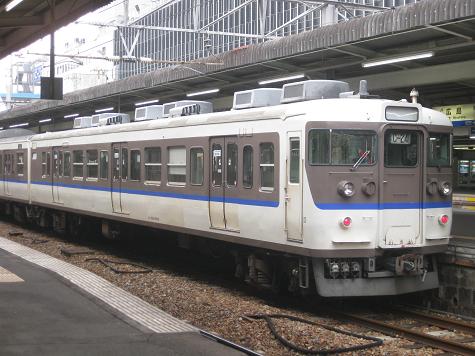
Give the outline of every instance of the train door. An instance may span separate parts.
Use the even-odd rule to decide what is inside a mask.
[[[238,179],[237,175],[238,167],[238,150],[237,139],[234,135],[230,137],[216,137],[210,139],[210,150],[209,154],[210,160],[209,201],[209,215],[212,228],[224,229],[236,231],[239,231],[238,207],[233,204],[226,204],[226,196],[237,196],[237,185]]]
[[[61,186],[63,173],[62,171],[63,167],[63,150],[59,147],[52,147],[52,165],[53,171],[51,175],[52,182],[51,187],[52,185],[52,195],[54,203],[62,203],[61,194],[60,195],[61,190]]]
[[[381,224],[382,229],[379,243],[381,247],[395,247],[403,245],[408,246],[422,243],[421,219],[422,211],[422,182],[424,157],[422,156],[423,136],[421,131],[390,126],[383,131],[384,153],[381,178],[380,210],[382,215]]]
[[[122,193],[124,186],[128,179],[128,150],[127,143],[113,143],[111,148],[112,156],[111,195],[112,211],[116,213],[127,213],[124,208],[122,201]]]
[[[13,161],[13,156],[14,158],[13,152],[8,151],[4,151],[4,194],[7,195],[11,195],[10,190],[10,181],[13,177],[13,168],[14,170]]]
[[[1,194],[4,194],[4,186],[5,182],[4,169],[3,161],[4,153],[3,151],[0,151],[0,172],[1,190]]]
[[[302,162],[301,145],[301,133],[298,131],[287,133],[287,146],[286,169],[285,202],[285,228],[288,240],[297,241],[301,242],[303,237],[302,214],[302,196],[303,192],[302,187],[302,170],[303,166]]]

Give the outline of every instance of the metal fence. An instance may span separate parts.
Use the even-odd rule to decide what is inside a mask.
[[[119,28],[114,33],[114,54],[123,58],[116,67],[116,78],[121,79],[138,74],[158,69],[165,66],[173,65],[173,61],[190,61],[280,37],[296,34],[323,26],[349,20],[350,18],[366,16],[398,6],[402,6],[420,1],[421,0],[327,0],[323,1],[297,0],[293,1],[277,0],[171,0],[162,2],[160,7],[135,22]]]

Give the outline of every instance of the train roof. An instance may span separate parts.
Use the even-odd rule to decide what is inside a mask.
[[[264,107],[187,116],[151,120],[121,124],[45,133],[35,135],[31,137],[31,141],[38,141],[74,137],[101,135],[111,133],[129,132],[170,128],[217,124],[221,124],[252,121],[258,121],[276,119],[284,120],[307,114],[313,115],[306,121],[336,121],[387,122],[381,112],[388,106],[418,107],[422,112],[421,118],[416,123],[451,126],[451,123],[444,114],[423,107],[419,104],[414,104],[403,101],[397,101],[378,99],[367,99],[341,98],[339,99],[326,99],[314,100]],[[412,122],[403,122],[407,124],[415,124]]]

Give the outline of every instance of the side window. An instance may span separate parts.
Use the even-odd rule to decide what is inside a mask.
[[[50,176],[51,172],[51,152],[47,152],[46,155],[46,175],[49,176]]]
[[[190,173],[190,181],[192,185],[202,185],[204,178],[204,153],[202,148],[190,148],[190,168],[191,166]]]
[[[83,178],[83,168],[84,162],[83,151],[81,150],[75,150],[77,151],[73,151],[73,177],[76,178]]]
[[[261,186],[262,190],[274,190],[274,145],[271,143],[260,143],[260,164],[261,182]]]
[[[168,147],[168,183],[175,184],[184,185],[186,182],[186,147]]]
[[[103,179],[108,179],[109,163],[109,152],[107,151],[100,151],[100,178]]]
[[[47,175],[47,161],[46,152],[42,152],[41,156],[42,172],[42,177],[46,177]],[[7,161],[8,155],[6,155],[5,164],[7,164]]]
[[[317,129],[309,131],[308,144],[309,164],[330,164],[330,131],[322,129]]]
[[[23,176],[24,172],[24,153],[17,153],[16,156],[16,171],[18,176]]]
[[[131,168],[130,175],[130,179],[136,181],[140,181],[141,177],[140,171],[141,169],[141,154],[140,150],[131,150],[130,153]]]
[[[71,175],[71,154],[68,150],[68,152],[64,152],[63,158],[64,156],[63,163],[63,176],[66,177],[70,177]]]
[[[252,188],[253,184],[253,150],[252,146],[248,145],[243,148],[243,187],[246,188]]]
[[[127,180],[128,178],[128,149],[126,148],[122,148],[121,153],[121,176],[122,180]]]
[[[96,179],[98,178],[98,151],[96,150],[87,150],[86,152],[87,162],[86,164],[87,178],[91,178]]]
[[[289,176],[289,183],[300,183],[300,138],[290,138],[290,153]]]
[[[152,182],[159,183],[161,180],[161,147],[147,147],[144,152],[145,156],[145,180],[148,182]]]
[[[238,149],[236,143],[228,143],[226,150],[227,155],[226,170],[226,182],[227,186],[237,186],[237,175],[238,153]]]
[[[222,182],[222,146],[219,144],[213,144],[212,147],[212,182],[213,186],[221,186]]]

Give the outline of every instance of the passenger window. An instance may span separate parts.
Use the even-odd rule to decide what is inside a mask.
[[[221,145],[217,144],[213,144],[212,147],[212,158],[213,156],[212,165],[212,182],[213,186],[221,186],[222,182],[222,149]]]
[[[42,152],[41,156],[42,158],[42,177],[46,177],[47,175],[47,161],[46,152]],[[6,155],[5,160],[5,164],[7,164],[7,161],[8,155]]]
[[[108,170],[109,158],[108,151],[100,151],[100,178],[103,179],[107,180],[108,178]]]
[[[17,153],[16,156],[16,171],[18,176],[23,176],[24,172],[24,153]]]
[[[243,187],[246,188],[252,188],[253,182],[253,147],[248,145],[243,148]]]
[[[186,147],[169,147],[168,150],[168,183],[172,184],[176,184],[183,185],[186,183]]]
[[[71,156],[70,152],[64,152],[63,158],[64,156],[63,163],[63,176],[66,177],[70,177],[71,175]]]
[[[234,143],[228,143],[227,146],[227,151],[226,174],[226,180],[227,186],[236,186],[237,184],[237,179],[238,149],[236,144]]]
[[[51,172],[51,154],[52,153],[48,152],[46,154],[46,175],[49,176],[50,176]]]
[[[204,177],[204,153],[202,148],[190,148],[190,165],[191,169],[190,174],[190,181],[192,185],[202,185]]]
[[[121,176],[122,180],[127,180],[128,178],[128,149],[126,148],[122,148],[121,153]]]
[[[86,151],[87,161],[86,166],[87,174],[87,178],[97,179],[98,177],[98,154],[97,150],[88,150]]]
[[[145,155],[145,180],[148,182],[155,182],[159,183],[161,180],[161,147],[149,147],[145,149],[144,153]]]
[[[130,155],[131,162],[131,166],[130,179],[134,181],[140,181],[141,177],[140,171],[141,167],[141,154],[140,150],[131,150]]]
[[[289,175],[289,182],[292,183],[299,183],[300,179],[300,142],[299,138],[290,138],[290,152]]]
[[[83,178],[83,168],[84,162],[83,151],[77,150],[78,151],[73,151],[73,177],[76,178]]]
[[[261,182],[261,186],[262,190],[274,190],[274,145],[271,143],[261,143],[260,146],[260,164]]]

